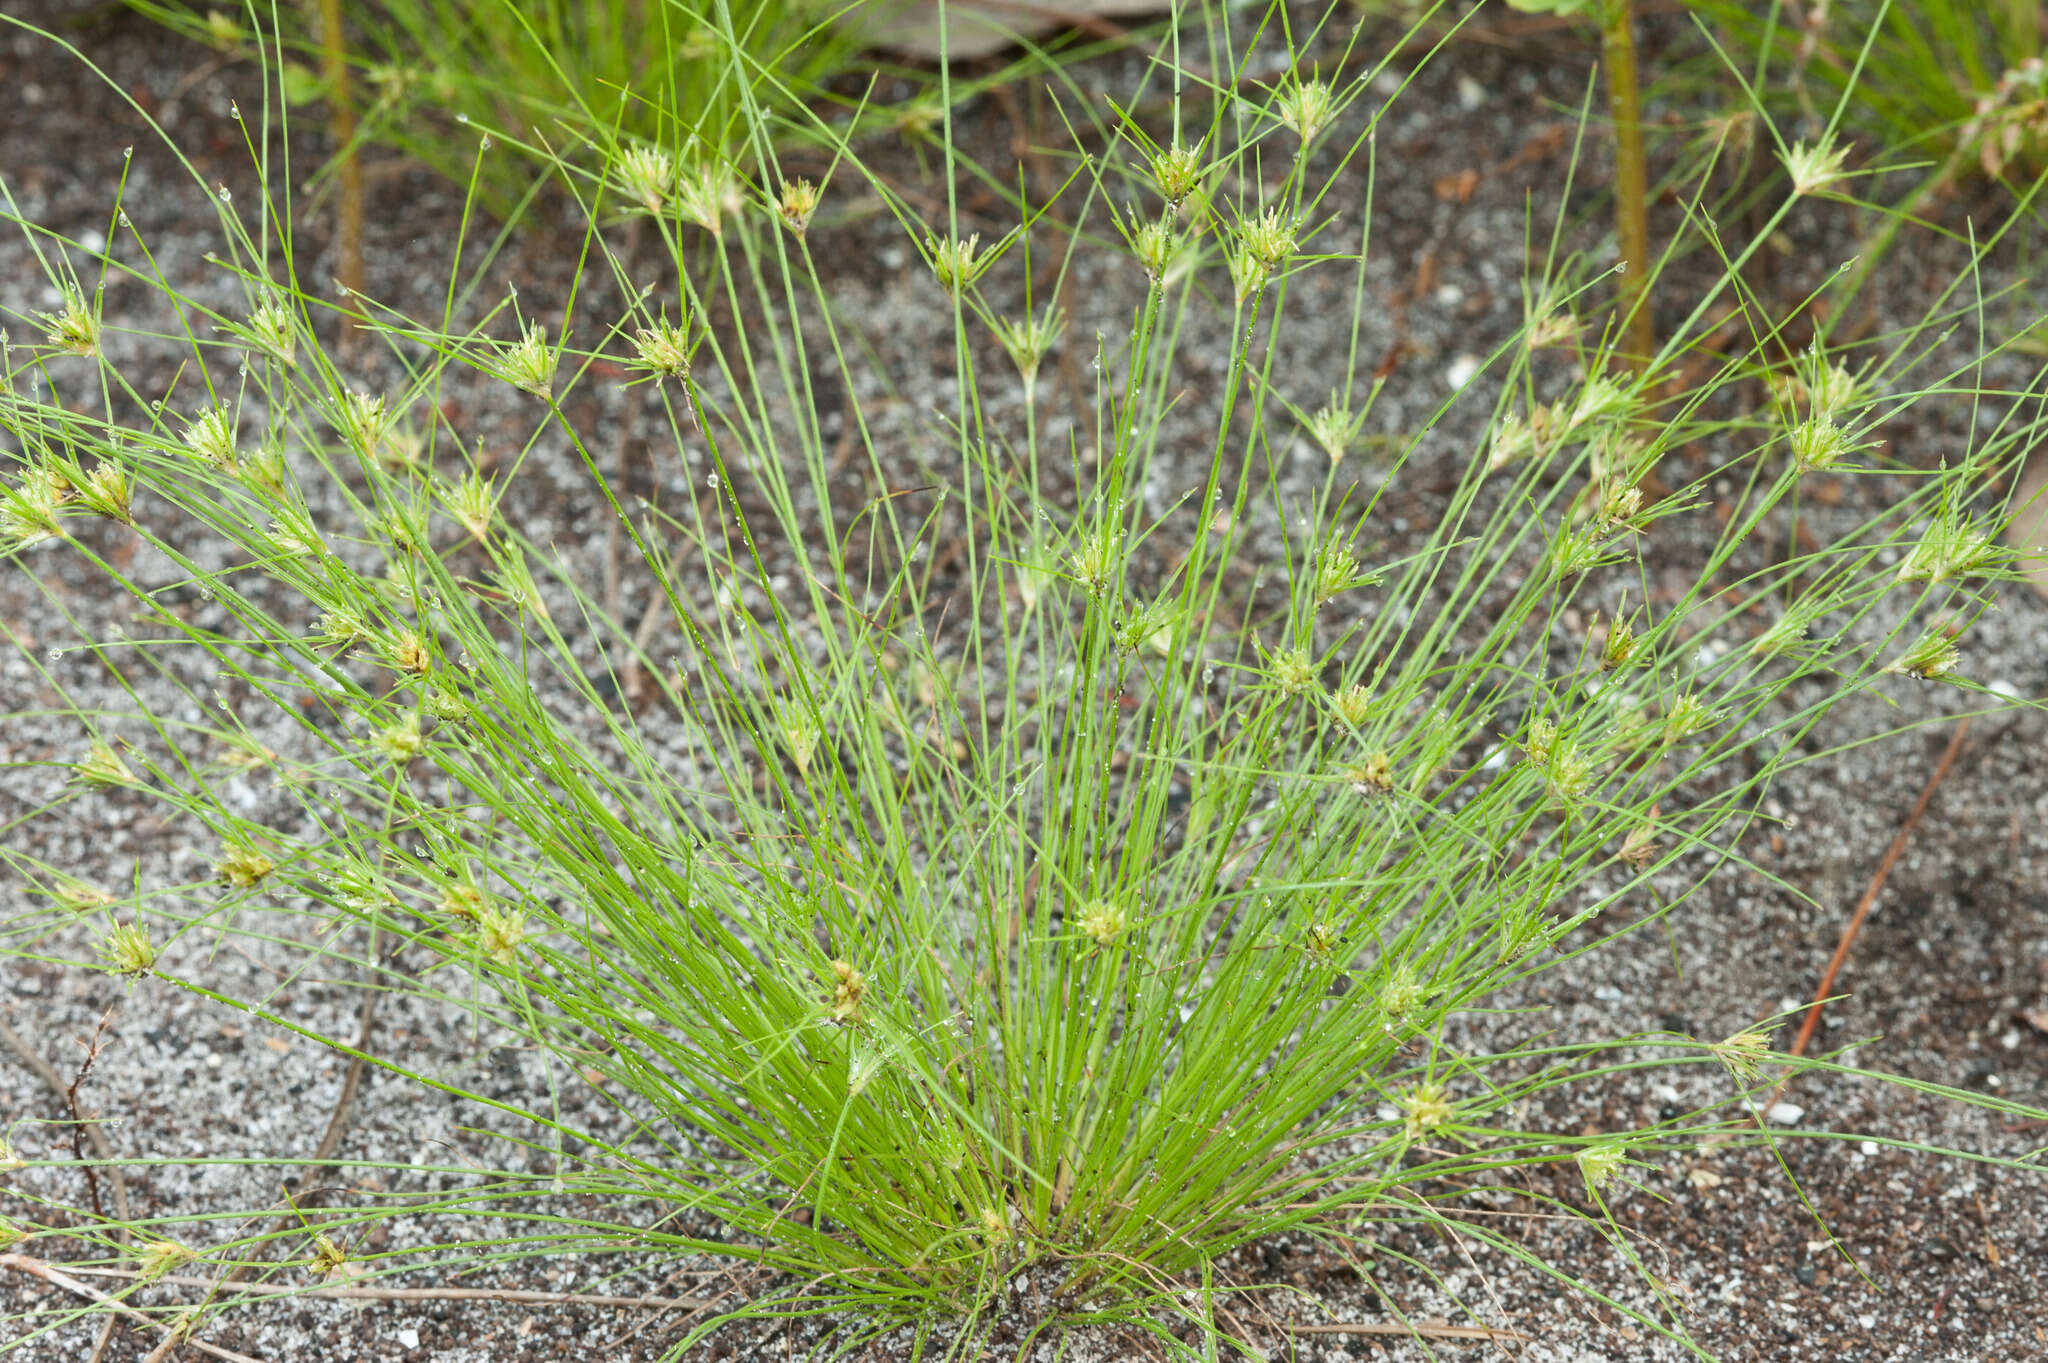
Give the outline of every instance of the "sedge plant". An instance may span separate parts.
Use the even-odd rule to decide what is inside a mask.
[[[205,862],[197,878],[117,884],[10,850],[29,910],[9,920],[5,950],[191,994],[477,1103],[505,1127],[506,1167],[373,1165],[389,1191],[343,1187],[316,1210],[159,1213],[133,1228],[151,1263],[218,1274],[218,1290],[180,1302],[182,1330],[269,1287],[565,1253],[738,1255],[789,1275],[739,1315],[839,1313],[846,1347],[903,1322],[936,1327],[966,1356],[1020,1272],[1046,1284],[1045,1322],[1121,1321],[1187,1357],[1215,1353],[1220,1332],[1184,1289],[1232,1249],[1287,1230],[1342,1240],[1441,1224],[1514,1257],[1515,1238],[1460,1204],[1494,1174],[1556,1166],[1585,1188],[1544,1207],[1604,1223],[1603,1186],[1705,1135],[1758,1141],[1749,1104],[1786,1070],[1766,1036],[1468,1039],[1460,1027],[1561,960],[1599,946],[1616,906],[1674,912],[1729,863],[1772,781],[1824,756],[1822,723],[1922,686],[1994,707],[1971,677],[1968,628],[2010,569],[1978,490],[2040,433],[2019,415],[1939,466],[1880,459],[1871,434],[1909,407],[1971,398],[1974,368],[1939,369],[1931,340],[1967,300],[1856,356],[1784,350],[1778,310],[1742,291],[1742,263],[1800,203],[1788,195],[1753,242],[1720,242],[1726,266],[1640,372],[1557,327],[1603,280],[1558,240],[1531,261],[1538,316],[1367,481],[1358,474],[1377,385],[1356,382],[1373,219],[1337,217],[1338,187],[1372,184],[1373,63],[1337,64],[1323,122],[1235,77],[1278,45],[1298,69],[1324,35],[1217,8],[1175,25],[1157,55],[1171,91],[1156,125],[1073,106],[1071,170],[1053,204],[1011,194],[1006,228],[972,231],[945,187],[911,199],[844,143],[830,184],[779,177],[769,112],[741,98],[760,176],[734,176],[713,223],[670,198],[643,213],[675,269],[653,290],[622,265],[611,224],[633,166],[546,163],[590,223],[562,314],[489,300],[458,242],[445,297],[371,309],[384,382],[336,365],[329,312],[282,245],[289,202],[236,205],[194,188],[221,225],[210,281],[174,281],[113,195],[107,243],[89,251],[6,209],[67,300],[55,312],[10,304],[0,414],[11,463],[0,533],[25,582],[63,559],[136,611],[136,630],[80,621],[70,667],[24,652],[77,750],[15,773],[41,784],[33,818],[84,816],[97,798],[147,802]],[[814,251],[822,196],[869,199],[926,272],[910,284],[951,341],[952,401],[919,428],[871,402],[828,431],[819,386],[873,394],[877,358]],[[464,1009],[475,1046],[523,1046],[548,1064],[530,1097],[321,1031],[225,972],[223,946],[283,961],[280,971]],[[486,405],[567,454],[638,563],[647,610],[635,620],[515,515],[519,472],[486,469],[446,413]],[[1596,1137],[1545,1122],[1536,1098],[1592,1092],[1653,1063],[1728,1072],[1717,1102],[1659,1125]],[[79,1161],[54,1155],[10,1176],[6,1213],[34,1252],[136,1262],[115,1221],[78,1192]],[[613,382],[647,405],[683,492],[636,498],[615,478],[577,399]],[[1318,411],[1280,359],[1317,275],[1352,297],[1345,375]],[[1892,478],[1897,497],[1812,548],[1791,535],[1801,487],[1817,477]],[[1094,336],[1030,286],[1042,269],[1120,281]],[[421,1255],[364,1246],[371,1222],[435,1216],[464,1226]],[[1384,502],[1408,478],[1442,480],[1439,514],[1402,532]],[[1466,403],[1480,408],[1448,479],[1420,465]],[[1079,416],[1058,427],[1043,363],[1077,358]],[[108,278],[146,285],[161,320],[111,317]],[[1630,1319],[1683,1342],[1684,1315],[1663,1297]],[[259,165],[281,155],[254,117],[243,124]],[[946,120],[947,168],[980,173]]]

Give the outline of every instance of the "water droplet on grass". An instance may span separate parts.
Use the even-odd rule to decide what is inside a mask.
[[[49,659],[53,662],[61,661],[64,655],[64,650],[61,648],[53,648],[49,650]]]
[[[218,186],[218,197],[223,203],[231,201],[232,197],[231,191],[224,185]]]
[[[231,101],[229,112],[231,118],[239,122],[241,118],[239,107],[237,102]]]
[[[491,150],[493,143],[492,138],[487,134],[482,137],[479,145],[481,150],[486,151]]]

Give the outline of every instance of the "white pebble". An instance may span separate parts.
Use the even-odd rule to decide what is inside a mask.
[[[1765,1115],[1773,1125],[1792,1126],[1797,1124],[1806,1116],[1805,1109],[1796,1104],[1786,1101],[1780,1101],[1772,1106]]]
[[[418,1348],[421,1339],[416,1329],[408,1327],[398,1331],[396,1338],[399,1344],[406,1349]]]
[[[1445,379],[1448,386],[1454,389],[1462,389],[1478,372],[1481,365],[1479,358],[1468,353],[1460,353],[1450,362],[1445,371]]]

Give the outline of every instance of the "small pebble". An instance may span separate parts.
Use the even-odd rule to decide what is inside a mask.
[[[407,1327],[398,1331],[396,1338],[399,1344],[407,1349],[417,1348],[421,1342],[417,1329]]]
[[[1774,1125],[1785,1126],[1793,1126],[1800,1122],[1806,1114],[1805,1109],[1796,1104],[1786,1101],[1782,1101],[1773,1105],[1766,1114],[1767,1119]]]

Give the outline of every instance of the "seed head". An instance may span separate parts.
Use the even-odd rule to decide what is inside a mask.
[[[25,1163],[5,1136],[0,1136],[0,1173],[24,1167]]]
[[[1673,701],[1664,714],[1663,737],[1666,744],[1674,744],[1715,725],[1722,716],[1692,693],[1686,693]]]
[[[1631,387],[1611,374],[1597,373],[1588,380],[1572,410],[1567,423],[1567,430],[1576,430],[1588,424],[1627,415],[1636,406],[1636,396]]]
[[[1314,605],[1319,608],[1343,592],[1368,581],[1368,576],[1359,573],[1355,553],[1349,545],[1333,544],[1326,548],[1318,562],[1314,593]]]
[[[101,740],[95,739],[89,742],[87,756],[74,767],[74,779],[85,785],[98,788],[137,787],[140,783],[135,774],[118,752],[111,745]]]
[[[614,167],[623,194],[651,214],[659,214],[666,203],[675,185],[675,168],[673,158],[665,151],[655,146],[636,144],[625,148]]]
[[[502,909],[493,903],[486,903],[476,914],[477,945],[482,955],[509,969],[517,966],[519,950],[526,938],[526,919],[522,911]]]
[[[1245,252],[1269,270],[1279,268],[1293,255],[1297,247],[1296,226],[1277,206],[1266,210],[1259,218],[1246,221],[1240,228],[1240,241]]]
[[[49,891],[54,902],[73,912],[84,913],[108,908],[116,902],[113,895],[98,887],[72,876],[57,874],[52,877],[53,883]],[[4,1168],[4,1162],[0,1162],[0,1168]]]
[[[929,237],[926,243],[926,255],[934,277],[950,298],[959,299],[964,290],[971,286],[993,261],[993,254],[980,254],[979,233],[974,233],[963,239]]]
[[[1556,412],[1538,402],[1526,416],[1510,411],[1501,418],[1501,424],[1493,429],[1493,443],[1487,452],[1487,472],[1497,473],[1526,454],[1541,454],[1550,448],[1550,428],[1556,424]]]
[[[1590,759],[1574,744],[1568,742],[1560,745],[1555,752],[1549,765],[1549,790],[1555,800],[1568,809],[1575,807],[1583,800],[1592,785],[1593,769]]]
[[[1978,532],[1971,518],[1957,516],[1945,507],[1901,562],[1896,575],[1898,581],[1925,581],[1935,585],[1951,578],[1994,572],[2003,562],[2005,555],[1991,534]]]
[[[1790,448],[1795,467],[1802,472],[1822,471],[1831,467],[1843,456],[1861,447],[1846,431],[1825,416],[1810,416],[1792,427],[1789,436]]]
[[[457,918],[479,922],[490,907],[488,899],[482,890],[466,880],[456,880],[444,891],[438,906],[441,912]]]
[[[76,285],[67,283],[62,290],[62,301],[57,312],[37,314],[44,328],[47,343],[64,353],[90,359],[100,353],[100,321]]]
[[[791,696],[782,704],[778,727],[781,740],[801,775],[807,775],[809,765],[821,744],[823,735],[821,727],[801,701]]]
[[[1196,149],[1177,144],[1162,151],[1152,159],[1150,168],[1155,185],[1161,195],[1173,209],[1179,210],[1183,204],[1199,187],[1202,169]]]
[[[124,471],[115,465],[102,462],[87,473],[84,482],[78,490],[81,503],[89,510],[100,516],[133,526],[131,485]]]
[[[1269,269],[1241,242],[1234,249],[1228,260],[1234,291],[1235,305],[1241,307],[1264,289],[1269,277]]]
[[[1657,811],[1654,805],[1650,812],[1651,820],[1638,826],[1625,835],[1617,854],[1619,859],[1639,872],[1643,870],[1656,859],[1661,850],[1657,835],[1655,819]]]
[[[1027,403],[1034,392],[1036,376],[1041,363],[1065,327],[1065,311],[1050,308],[1038,316],[1027,315],[1021,323],[998,317],[992,322],[995,334],[1018,370],[1024,384]]]
[[[1426,1083],[1413,1086],[1397,1100],[1403,1116],[1403,1135],[1409,1141],[1419,1141],[1449,1123],[1455,1114],[1455,1106],[1448,1096],[1444,1085],[1437,1083]]]
[[[282,451],[273,445],[260,449],[243,464],[240,472],[244,484],[253,491],[271,498],[283,498],[286,488],[286,468]]]
[[[1296,648],[1279,651],[1270,658],[1268,672],[1274,686],[1286,697],[1292,697],[1317,686],[1319,667],[1306,650]]]
[[[741,203],[737,186],[728,167],[721,162],[700,163],[679,177],[675,193],[676,208],[683,220],[694,223],[708,231],[715,237],[721,237],[724,215],[738,212]]]
[[[56,501],[51,500],[47,484],[30,478],[19,490],[0,488],[0,551],[13,551],[63,537]]]
[[[1948,676],[1961,664],[1960,649],[1948,634],[1938,631],[1927,631],[1897,659],[1885,667],[1886,672],[1906,675],[1919,680],[1935,680]]]
[[[28,1238],[27,1232],[10,1219],[0,1217],[0,1252],[6,1251]]]
[[[1426,992],[1411,967],[1402,966],[1391,973],[1383,983],[1378,993],[1378,1002],[1383,1014],[1395,1021],[1408,1021],[1419,1014],[1426,1000]]]
[[[1073,575],[1091,596],[1101,600],[1122,580],[1122,565],[1118,557],[1113,527],[1106,521],[1089,534],[1070,556],[1069,563]]]
[[[1177,245],[1170,220],[1163,218],[1143,222],[1131,234],[1130,242],[1133,255],[1139,260],[1153,286],[1163,285],[1174,257]]]
[[[1339,689],[1332,698],[1332,706],[1339,719],[1354,728],[1363,724],[1372,712],[1373,692],[1362,682],[1353,682]]]
[[[1334,467],[1359,441],[1366,413],[1356,413],[1334,400],[1320,409],[1305,423],[1308,434],[1327,454]]]
[[[1551,561],[1553,570],[1560,579],[1568,578],[1614,561],[1614,555],[1606,549],[1606,533],[1601,526],[1563,529],[1551,547]]]
[[[229,841],[223,844],[223,851],[215,866],[215,875],[232,889],[250,889],[261,883],[275,868],[274,862],[259,850],[245,843]]]
[[[1829,135],[1812,146],[1800,142],[1780,152],[1781,159],[1792,182],[1792,192],[1796,197],[1810,194],[1847,177],[1843,164],[1848,148],[1834,145],[1833,136]]]
[[[1081,932],[1100,947],[1110,947],[1120,938],[1126,927],[1125,915],[1117,905],[1103,899],[1094,899],[1084,905],[1078,923]]]
[[[357,391],[344,393],[337,416],[336,428],[360,454],[375,456],[382,442],[387,428],[385,400],[382,395],[373,396]]]
[[[132,924],[115,923],[102,938],[99,947],[102,968],[111,973],[124,976],[138,976],[152,971],[158,955],[146,928],[139,921]]]
[[[1281,85],[1274,98],[1274,110],[1282,125],[1294,131],[1304,149],[1334,120],[1340,103],[1334,91],[1319,79],[1304,82],[1297,78]]]
[[[680,379],[689,372],[688,337],[685,329],[671,324],[664,318],[656,323],[654,328],[638,330],[635,336],[636,358],[628,362],[629,367],[642,370],[658,379]]]
[[[1530,351],[1576,344],[1581,325],[1577,318],[1568,311],[1559,308],[1545,307],[1530,318],[1525,329],[1525,345]]]
[[[1628,620],[1617,616],[1608,624],[1603,642],[1599,666],[1603,673],[1614,671],[1628,664],[1637,654],[1640,644]]]
[[[1752,1081],[1757,1077],[1763,1064],[1771,1058],[1770,1035],[1769,1030],[1754,1027],[1744,1030],[1709,1048],[1714,1056],[1729,1072],[1732,1077],[1742,1082]]]
[[[1505,911],[1495,922],[1494,931],[1500,964],[1509,964],[1523,956],[1540,941],[1545,939],[1550,920],[1537,907],[1527,904],[1516,904]]]
[[[491,480],[487,480],[480,471],[474,470],[443,494],[443,501],[450,515],[480,544],[485,541],[495,517],[498,499]]]
[[[1390,754],[1377,749],[1360,762],[1341,767],[1338,774],[1348,782],[1356,794],[1367,796],[1383,795],[1392,791],[1395,785]]]
[[[782,221],[793,234],[800,238],[805,236],[808,226],[821,202],[821,191],[809,179],[784,180],[779,197],[778,210]]]
[[[1576,1158],[1584,1178],[1590,1188],[1598,1191],[1627,1163],[1627,1144],[1619,1139],[1601,1140],[1582,1148]]]
[[[291,312],[275,296],[265,296],[247,318],[246,330],[253,349],[276,359],[288,367],[295,366],[296,346],[296,333]]]
[[[350,1261],[346,1246],[323,1233],[315,1235],[314,1252],[308,1266],[315,1278],[326,1278],[345,1271]]]
[[[205,409],[189,423],[183,435],[184,444],[190,453],[212,466],[223,471],[233,473],[238,471],[235,422],[233,415],[223,406]]]
[[[433,668],[431,651],[425,639],[415,631],[406,630],[400,632],[390,643],[385,650],[388,661],[400,670],[417,675],[426,675]]]
[[[1792,652],[1805,642],[1814,624],[1825,611],[1825,603],[1818,600],[1803,600],[1788,607],[1781,617],[1765,629],[1750,645],[1751,653],[1755,656],[1766,658],[1781,656]]]
[[[1168,656],[1172,646],[1172,634],[1177,615],[1176,607],[1169,601],[1154,601],[1134,610],[1117,631],[1116,644],[1123,653],[1133,653],[1147,648],[1160,657]]]
[[[402,765],[408,763],[422,751],[424,744],[418,715],[412,715],[379,731],[374,742],[389,760]]]
[[[192,1262],[198,1257],[195,1251],[168,1238],[144,1242],[135,1249],[139,1276],[145,1279],[156,1278]]]
[[[833,960],[830,967],[834,977],[832,992],[825,997],[832,1020],[842,1023],[854,1023],[859,1021],[867,984],[866,976],[846,960]]]
[[[537,322],[525,325],[520,340],[504,350],[501,377],[516,388],[547,401],[551,396],[551,387],[559,352],[549,350],[545,328]]]

